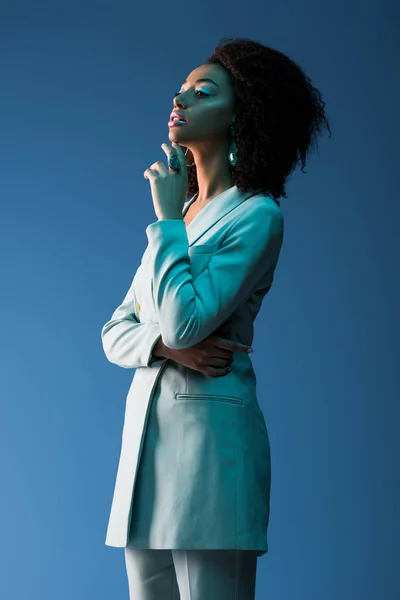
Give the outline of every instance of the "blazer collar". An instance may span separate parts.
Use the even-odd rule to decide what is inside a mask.
[[[195,243],[198,239],[202,235],[218,221],[250,197],[256,195],[261,192],[251,189],[246,192],[242,192],[234,185],[215,197],[205,206],[197,214],[187,227],[187,234],[190,246]],[[197,199],[198,191],[192,198],[188,200],[183,209],[182,216],[184,216],[190,205]]]

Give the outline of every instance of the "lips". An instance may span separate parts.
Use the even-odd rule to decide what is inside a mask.
[[[186,122],[187,120],[185,117],[178,112],[177,111],[173,111],[170,116],[170,121],[177,119],[182,120]]]

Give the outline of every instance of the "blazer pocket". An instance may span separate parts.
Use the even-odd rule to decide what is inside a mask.
[[[215,244],[201,244],[197,245],[189,246],[189,255],[196,254],[211,254],[215,253],[218,248],[218,243],[213,243]]]
[[[218,247],[218,244],[202,244],[198,245],[189,246],[189,255],[191,268],[191,272],[193,279],[196,279],[198,275],[204,271],[207,267]]]
[[[209,400],[217,402],[223,402],[242,406],[244,402],[241,398],[233,396],[227,396],[204,394],[189,394],[175,393],[176,400],[191,401],[205,401]]]

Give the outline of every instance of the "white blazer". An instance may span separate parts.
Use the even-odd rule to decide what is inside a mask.
[[[152,403],[163,402],[165,416],[158,424],[157,450],[152,467],[146,475],[153,491],[145,503],[151,512],[147,536],[141,547],[179,549],[254,549],[261,555],[268,551],[267,532],[269,518],[271,469],[269,440],[265,420],[256,396],[256,379],[250,355],[235,351],[231,373],[221,377],[212,377],[184,367],[169,359],[152,357],[152,350],[161,335],[166,346],[177,349],[188,348],[203,340],[223,325],[229,325],[229,334],[224,336],[250,346],[253,339],[253,323],[272,284],[283,240],[284,223],[281,210],[272,198],[254,190],[243,193],[234,185],[209,202],[195,217],[188,226],[180,219],[157,220],[146,228],[148,245],[125,298],[102,329],[101,335],[104,352],[109,361],[121,367],[136,369],[127,397],[120,456],[105,545],[124,548],[128,543],[136,480]],[[185,204],[183,215],[196,198],[197,194]]]

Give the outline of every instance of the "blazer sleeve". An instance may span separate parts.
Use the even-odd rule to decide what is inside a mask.
[[[152,358],[152,351],[155,345],[161,336],[159,324],[154,322],[148,322],[140,323],[135,316],[135,309],[136,299],[134,293],[133,287],[131,286],[123,301],[116,309],[112,315],[110,320],[102,327],[101,334],[101,338],[104,352],[108,360],[112,363],[124,368],[154,367],[164,362],[168,358],[160,357]]]
[[[163,219],[151,224],[146,228],[152,259],[148,264],[152,266],[153,292],[163,342],[168,347],[176,349],[188,348],[203,340],[218,328],[253,292],[260,280],[268,274],[272,283],[283,239],[283,214],[266,203],[260,203],[253,209],[245,211],[229,228],[219,248],[211,257],[205,269],[193,280],[190,269],[189,244],[185,224],[182,219]]]

